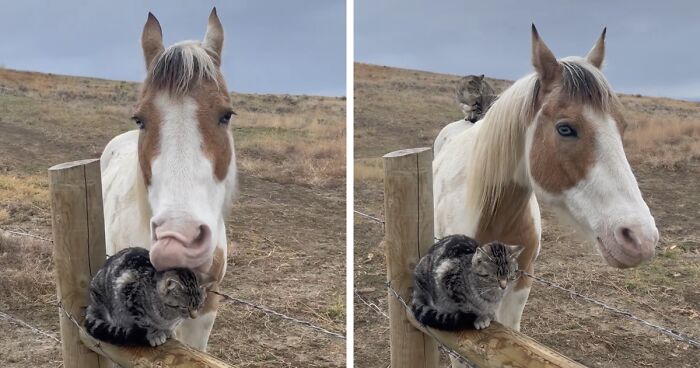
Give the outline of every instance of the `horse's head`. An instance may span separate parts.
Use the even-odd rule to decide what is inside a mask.
[[[644,201],[623,150],[622,139],[626,124],[621,111],[622,107],[601,71],[605,50],[605,30],[586,58],[572,57],[558,60],[540,38],[533,24],[532,31],[532,60],[537,75],[534,119],[527,131],[526,155],[529,175],[538,199],[551,204],[566,215],[585,234],[595,241],[608,264],[620,268],[633,267],[653,256],[659,236],[654,220],[647,205]]]
[[[214,8],[210,16],[204,41],[185,41],[164,49],[160,24],[151,13],[143,29],[142,46],[148,73],[133,117],[140,130],[138,149],[139,164],[148,193],[148,199],[153,216],[150,220],[152,242],[150,250],[151,261],[157,269],[183,267],[205,271],[212,263],[214,251],[217,245],[223,246],[224,218],[235,185],[236,173],[233,139],[228,127],[233,112],[224,79],[220,71],[221,55],[224,33]]]

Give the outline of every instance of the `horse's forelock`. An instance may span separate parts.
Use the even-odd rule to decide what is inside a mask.
[[[581,104],[588,105],[599,111],[606,112],[610,112],[616,107],[616,98],[609,84],[601,71],[597,68],[583,59],[579,58],[571,57],[559,61],[562,71],[561,88],[567,98],[574,100]]]
[[[182,95],[186,94],[203,82],[211,82],[220,87],[220,81],[223,79],[213,55],[197,41],[184,41],[171,46],[158,56],[149,72],[146,83],[157,89],[166,90],[175,95]]]

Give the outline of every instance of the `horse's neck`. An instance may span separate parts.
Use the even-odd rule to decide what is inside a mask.
[[[537,206],[533,199],[533,191],[527,178],[526,168],[524,158],[512,168],[512,176],[500,183],[491,183],[494,187],[498,186],[497,195],[485,203],[476,212],[480,214],[475,237],[481,244],[496,240],[508,244],[525,246],[525,250],[519,258],[519,268],[531,271],[531,263],[536,256],[539,246],[539,234],[535,224],[540,220],[533,217],[538,215],[539,211],[533,211],[532,206]]]

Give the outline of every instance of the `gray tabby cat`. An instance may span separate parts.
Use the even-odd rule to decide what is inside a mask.
[[[477,76],[473,75],[469,75],[461,79],[458,85],[456,93],[457,100],[460,104],[465,115],[465,120],[473,123],[482,119],[486,112],[497,97],[497,95],[494,90],[484,78],[484,74]]]
[[[181,268],[157,272],[150,262],[148,249],[134,247],[124,249],[109,258],[92,279],[90,285],[90,302],[86,312],[85,326],[88,333],[97,339],[117,345],[147,345],[156,346],[164,343],[174,330],[184,319],[195,318],[206,297],[206,285],[200,285],[198,278],[191,270]]]
[[[463,235],[452,235],[439,240],[419,262],[414,270],[414,284],[412,310],[417,320],[427,326],[444,330],[485,329],[495,317],[495,311],[509,283],[517,279],[519,275],[518,271],[517,258],[524,248],[520,246],[505,245],[495,241],[481,246],[473,239]]]

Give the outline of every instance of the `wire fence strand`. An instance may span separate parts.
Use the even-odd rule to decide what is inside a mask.
[[[330,336],[344,340],[346,339],[346,336],[336,332],[331,331],[307,321],[300,320],[275,311],[264,306],[247,301],[216,291],[210,290],[209,292],[216,294],[231,302],[244,305],[248,307],[256,309],[265,313],[306,327]]]
[[[700,348],[700,342],[679,332],[673,330],[648,321],[636,316],[630,312],[620,309],[616,307],[610,306],[603,302],[582,294],[573,290],[564,287],[553,282],[549,281],[537,276],[532,275],[524,271],[520,271],[526,276],[538,282],[548,286],[570,294],[570,295],[578,297],[603,308],[604,310],[624,316],[630,319],[652,328],[665,335],[672,337],[677,340],[684,342],[697,348]]]
[[[361,216],[379,223],[384,224],[385,222],[379,218],[362,212],[355,210],[353,212]]]
[[[32,325],[27,322],[6,313],[0,311],[0,318],[12,323],[28,329],[35,333],[51,339],[60,344],[60,339],[54,335],[39,328]]]

